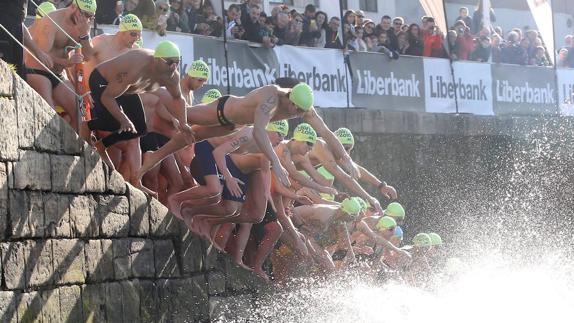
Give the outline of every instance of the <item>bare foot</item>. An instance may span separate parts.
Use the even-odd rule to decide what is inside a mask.
[[[178,218],[185,221],[182,215],[181,208],[181,203],[177,202],[174,195],[172,195],[168,197],[167,202],[167,206],[170,211]]]
[[[103,162],[109,167],[111,171],[115,170],[115,167],[108,154],[106,148],[101,140],[95,143],[94,146],[98,152]]]
[[[238,266],[244,269],[249,271],[253,271],[254,270],[250,267],[244,264],[242,260],[238,260],[234,258],[234,263]]]
[[[269,276],[259,267],[253,270],[253,272],[259,276],[261,278],[267,282],[269,282],[271,281]]]
[[[158,199],[158,193],[154,191],[153,191],[142,184],[141,180],[137,180],[132,178],[132,180],[130,180],[130,182],[134,187],[139,189],[146,194],[147,194],[157,199]]]

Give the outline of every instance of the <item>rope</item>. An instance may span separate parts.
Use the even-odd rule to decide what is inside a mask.
[[[55,25],[74,43],[76,48],[81,48],[81,44],[75,41],[76,40],[72,37],[59,25],[48,15],[47,14],[43,16],[46,17]],[[36,7],[37,9],[39,6],[34,0],[30,0]]]
[[[76,99],[80,99],[89,94],[89,92],[81,96],[76,93],[73,89],[64,82],[61,81],[59,76],[54,73],[37,58],[30,50],[26,47],[11,33],[2,25],[4,24],[0,24],[0,26],[14,41],[31,55],[45,70],[57,79],[58,79],[59,83],[65,86],[69,91],[73,93],[76,98]]]

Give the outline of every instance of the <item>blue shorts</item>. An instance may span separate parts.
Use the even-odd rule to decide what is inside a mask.
[[[235,164],[229,155],[226,155],[226,164],[232,176],[238,179],[244,183],[244,184],[239,183],[239,187],[240,187],[242,191],[242,196],[238,197],[233,196],[227,188],[224,179],[221,179],[223,187],[222,198],[224,200],[228,200],[232,201],[241,202],[241,203],[245,202],[245,196],[248,186],[249,176],[241,172]]]
[[[215,161],[213,157],[213,146],[206,140],[200,141],[202,142],[195,143],[194,148],[195,155],[190,165],[190,171],[194,179],[201,185],[206,185],[205,176],[212,175],[219,175]]]

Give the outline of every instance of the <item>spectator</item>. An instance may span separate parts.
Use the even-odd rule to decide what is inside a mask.
[[[361,10],[356,10],[355,13],[355,27],[362,27],[365,19],[365,15],[363,11]]]
[[[537,46],[534,55],[531,59],[530,63],[531,65],[547,67],[547,66],[551,66],[551,64],[547,58],[546,55],[546,49],[542,46]]]
[[[404,55],[406,55],[409,48],[408,34],[405,32],[401,31],[397,36],[399,48],[398,49],[399,54]]]
[[[574,40],[568,48],[567,47],[568,53],[566,60],[567,66],[570,68],[574,68]]]
[[[391,17],[387,15],[384,15],[381,19],[381,20],[380,24],[376,26],[375,31],[376,34],[379,35],[382,33],[386,33],[389,39],[389,45],[392,50],[396,50],[398,47],[398,41],[395,34],[394,30],[391,25]]]
[[[560,48],[568,48],[572,47],[573,36],[571,35],[566,35],[564,39],[564,46]]]
[[[501,46],[502,38],[499,34],[495,34],[492,36],[491,43],[491,52],[492,62],[496,63],[500,63],[501,61],[501,51],[502,47]]]
[[[318,29],[319,27],[320,36],[316,41],[314,47],[323,48],[325,47],[326,41],[326,31],[328,27],[327,19],[327,15],[326,13],[322,11],[318,11],[315,15],[315,19],[317,23]]]
[[[196,33],[197,24],[204,22],[204,21],[201,9],[202,4],[202,0],[184,0],[184,11],[187,16],[188,25],[188,29],[190,33]]]
[[[178,32],[189,33],[189,24],[187,18],[187,14],[183,11],[182,0],[170,0],[171,9],[169,17],[167,21],[167,31],[174,31]]]
[[[206,0],[202,6],[203,18],[206,24],[208,25],[210,33],[209,32],[208,36],[218,37],[221,37],[223,28],[223,19],[216,14],[212,4],[207,0]]]
[[[261,14],[261,8],[257,5],[251,5],[248,19],[242,19],[243,24],[245,29],[244,39],[252,42],[261,43],[264,47],[271,48],[275,46],[274,39],[266,35],[264,27],[260,23],[259,19]]]
[[[167,20],[169,19],[170,11],[170,6],[167,0],[156,0],[156,11],[154,20],[156,21],[155,28],[156,32],[161,36],[165,36],[167,29]]]
[[[125,5],[125,9],[124,16],[128,14],[133,14],[137,16],[140,20],[144,28],[155,30],[157,25],[156,12],[155,5],[153,0],[127,0]]]
[[[116,1],[116,5],[114,9],[115,17],[112,22],[113,25],[119,25],[120,22],[123,17],[123,13],[125,9],[125,6],[123,1],[119,0],[120,1]],[[97,20],[99,21],[97,22],[104,23],[106,22],[101,22],[101,20]]]
[[[568,53],[569,52],[567,48],[562,48],[559,50],[557,62],[557,67],[561,68],[565,68],[568,67],[567,61]]]
[[[393,20],[393,27],[394,33],[397,37],[402,30],[402,26],[404,25],[404,18],[400,17],[395,17]],[[398,44],[398,39],[397,42]]]
[[[535,55],[536,48],[542,44],[540,43],[537,44],[537,40],[539,36],[538,31],[534,30],[527,30],[525,33],[525,39],[526,37],[529,41],[529,45],[528,52],[529,57],[533,58]]]
[[[365,37],[369,37],[373,35],[375,35],[375,28],[376,28],[375,24],[372,20],[368,19],[366,19],[363,24],[364,33]]]
[[[530,61],[531,57],[529,53],[530,45],[530,40],[527,38],[522,38],[519,43],[521,48],[526,52],[526,56],[528,57],[526,65],[531,65]]]
[[[238,38],[236,37],[240,28],[243,29],[241,22],[241,10],[237,4],[231,4],[226,12],[227,20],[226,32],[226,36],[231,39],[241,39],[243,34]]]
[[[289,31],[289,27],[290,23],[289,14],[283,11],[279,11],[277,14],[276,21],[274,29],[274,34],[278,39],[277,45],[281,45],[285,44],[286,38],[286,36]]]
[[[500,61],[503,63],[521,65],[526,65],[528,62],[528,57],[527,53],[525,49],[519,45],[519,35],[513,31],[509,33],[507,45],[501,49],[500,57]]]
[[[443,37],[439,29],[435,26],[435,22],[434,18],[430,17],[424,17],[423,20],[422,38],[423,42],[423,56],[428,57],[448,57],[444,50],[442,41]]]
[[[388,56],[389,58],[394,59],[398,59],[399,57],[399,53],[395,50],[391,48],[390,40],[388,34],[384,32],[380,34],[379,35],[378,41],[379,40],[378,44],[376,48],[376,51],[384,54]]]
[[[447,33],[447,42],[449,50],[449,55],[450,59],[454,61],[459,59],[458,54],[458,45],[459,45],[457,41],[458,37],[457,32],[454,30],[449,30]]]
[[[498,34],[499,35],[501,40],[503,39],[504,34],[502,28],[503,27],[497,26],[495,27],[494,28],[494,33]]]
[[[303,18],[300,14],[296,14],[292,20],[290,22],[289,26],[288,31],[285,37],[285,44],[291,45],[295,46],[299,44],[301,35],[303,28]]]
[[[484,62],[488,62],[490,58],[491,52],[491,39],[488,37],[481,37],[476,39],[476,42],[475,49],[472,53],[470,57],[471,61]]]
[[[455,21],[457,21],[462,20],[465,24],[465,25],[470,27],[473,26],[472,19],[469,15],[469,11],[467,7],[461,7],[459,10],[459,15]]]
[[[471,29],[472,34],[476,34],[484,27],[483,20],[483,0],[478,0],[477,8],[473,14]],[[495,22],[496,20],[495,14],[490,3],[489,4],[490,18],[490,22]]]
[[[347,10],[344,15],[343,20],[343,30],[348,29],[348,33],[354,35],[355,28],[355,24],[356,16],[354,11],[352,10]]]
[[[362,27],[356,27],[355,30],[355,35],[356,35],[352,41],[351,45],[355,51],[367,51],[367,45],[365,41],[363,39],[363,31]]]
[[[308,4],[305,8],[303,19],[302,31],[299,44],[303,46],[314,47],[317,40],[321,37],[321,33],[319,27],[315,18],[316,12],[316,7],[312,4]]]
[[[339,30],[341,22],[339,18],[337,17],[332,17],[329,21],[328,27],[326,31],[326,43],[325,48],[334,48],[341,49],[343,48],[340,37],[339,36]]]
[[[469,60],[471,54],[474,50],[474,39],[470,32],[470,28],[465,25],[463,21],[459,21],[458,27],[456,28],[457,38],[456,42],[457,44],[457,55],[459,60]]]
[[[405,52],[407,55],[416,56],[422,56],[423,52],[423,47],[424,47],[421,36],[421,32],[420,28],[418,24],[413,23],[409,27],[407,34],[407,38],[409,45]]]
[[[251,6],[255,5],[259,6],[262,2],[259,0],[243,0],[243,3],[238,7],[240,7],[242,23],[245,27],[246,25],[246,21],[249,20],[250,10]]]

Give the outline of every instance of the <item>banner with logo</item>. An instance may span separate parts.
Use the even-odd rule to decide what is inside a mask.
[[[561,115],[574,116],[574,69],[557,69],[557,74],[558,88],[560,108]]]
[[[275,46],[274,51],[277,56],[279,67],[279,73],[278,77],[290,77],[295,78],[310,85],[314,91],[315,99],[315,105],[319,107],[347,107],[347,91],[348,89],[346,69],[342,52],[334,49],[306,48],[290,46]]]
[[[553,69],[541,67],[528,67],[512,65],[495,64],[497,65],[491,65],[492,77],[493,107],[495,114],[500,115],[510,114],[527,115],[554,114],[558,113],[556,104],[557,92],[554,73]]]
[[[470,62],[452,62],[452,70],[449,60],[431,58],[424,58],[425,90],[425,100],[426,112],[439,113],[452,113],[456,112],[456,107],[458,103],[458,113],[468,113],[480,115],[493,115],[492,90],[491,86],[492,82],[491,72],[489,64]]]
[[[423,64],[421,58],[403,56],[397,60],[389,60],[387,56],[379,53],[354,52],[349,55],[352,74],[352,102],[354,106],[377,109],[424,112],[424,93]]]

